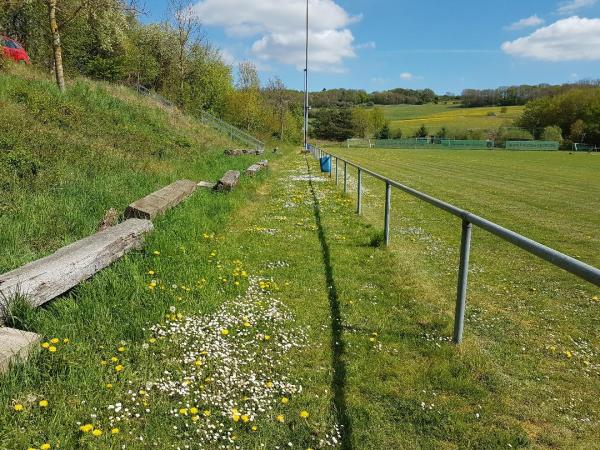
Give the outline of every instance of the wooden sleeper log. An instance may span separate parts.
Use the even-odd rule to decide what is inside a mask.
[[[268,162],[269,161],[265,160],[255,164],[254,164],[247,169],[245,173],[248,176],[255,176],[259,172],[267,168],[268,166]]]
[[[131,219],[60,249],[52,255],[30,263],[13,271],[0,275],[0,319],[6,311],[9,302],[17,296],[22,296],[32,307],[37,307],[61,295],[119,259],[131,250],[141,248],[145,235],[153,230],[153,225],[149,220]]]
[[[194,192],[197,187],[197,183],[189,180],[179,180],[158,191],[151,194],[129,205],[125,212],[125,218],[134,218],[152,220],[159,215],[176,206],[185,200]]]
[[[215,190],[221,192],[228,192],[234,189],[238,185],[240,178],[240,172],[238,171],[230,170],[223,176],[215,186]]]

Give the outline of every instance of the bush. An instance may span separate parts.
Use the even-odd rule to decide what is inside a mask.
[[[416,135],[417,138],[421,137],[427,137],[429,136],[429,132],[425,125],[424,124],[417,130]]]
[[[544,129],[544,130],[541,136],[541,139],[545,141],[554,141],[558,142],[562,144],[563,140],[562,131],[560,127],[558,126],[549,126]]]
[[[504,128],[499,131],[496,139],[496,143],[503,145],[508,141],[530,141],[534,140],[534,136],[526,130],[515,128]]]
[[[505,106],[503,107],[502,107],[500,111],[502,115],[503,114],[506,114],[508,112],[508,108]]]

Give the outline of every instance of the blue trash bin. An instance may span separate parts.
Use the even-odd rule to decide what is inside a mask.
[[[332,168],[331,162],[331,158],[330,156],[320,157],[320,164],[321,172],[326,173],[331,173],[331,166]]]

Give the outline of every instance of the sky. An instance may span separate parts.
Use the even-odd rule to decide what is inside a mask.
[[[386,0],[310,0],[310,87],[312,91],[341,87],[376,91],[400,87],[414,89],[430,88],[440,94],[448,92],[458,93],[467,88],[493,88],[506,85],[547,83],[557,84],[591,78],[600,79],[600,0],[422,0],[418,1]],[[222,51],[225,62],[234,65],[243,61],[253,61],[258,68],[263,81],[278,75],[290,88],[303,90],[305,0],[196,0],[192,5],[207,38]],[[147,23],[167,20],[167,0],[145,0],[147,15],[141,19]]]

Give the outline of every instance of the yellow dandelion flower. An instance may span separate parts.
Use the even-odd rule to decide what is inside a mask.
[[[281,423],[282,423],[286,420],[285,419],[284,415],[278,415],[277,417],[276,415],[276,420]]]
[[[289,403],[289,399],[286,397],[282,397],[281,402],[283,404],[287,404]]]
[[[15,404],[14,406],[14,410],[18,412],[22,411],[24,410],[24,406],[21,404]]]
[[[94,427],[93,426],[92,424],[87,424],[80,426],[80,431],[82,431],[84,433],[88,433],[92,431]]]
[[[265,341],[269,341],[271,338],[271,336],[269,335],[265,335],[264,338]]]
[[[186,408],[182,408],[179,410],[179,414],[182,415],[187,415],[188,413],[188,409]]]
[[[113,384],[112,383],[108,383],[107,385],[106,383],[106,387],[107,389],[111,389],[113,388]]]
[[[152,343],[156,343],[156,339],[155,338],[151,338],[147,340],[149,341],[147,342]]]
[[[274,386],[272,382],[270,381],[266,383],[266,387],[268,388],[272,388]]]
[[[100,437],[103,433],[102,430],[98,429],[95,429],[92,431],[92,435],[96,437]]]
[[[197,422],[200,418],[201,417],[197,415],[193,415],[195,416],[191,416],[193,417],[191,418],[193,422]]]
[[[242,414],[241,419],[244,423],[248,423],[250,421],[250,417],[247,415],[243,415]]]
[[[39,401],[39,407],[44,408],[48,407],[48,403],[49,404],[47,400],[43,400]]]
[[[148,273],[148,275],[155,275],[155,271],[151,270],[149,270]]]
[[[111,430],[111,434],[116,435],[114,434],[118,434],[120,433],[120,429],[118,428],[114,428],[112,429]]]
[[[61,341],[57,338],[52,338],[50,341],[50,343],[55,344],[57,344]]]
[[[191,407],[189,411],[190,413],[190,414],[194,415],[198,414],[198,409],[195,407]]]
[[[203,364],[202,360],[196,360],[194,363],[194,365],[198,367],[203,365]]]
[[[304,410],[299,413],[299,415],[300,417],[305,419],[309,417],[309,412],[305,410]]]
[[[125,347],[120,347],[116,350],[119,350],[117,351],[121,353],[125,352],[126,348],[125,350]]]
[[[156,256],[159,256],[160,255],[160,251],[156,250],[152,253]]]
[[[49,352],[54,353],[58,350],[57,349],[55,346],[50,346],[48,349]]]
[[[41,345],[42,348],[47,349],[48,349],[50,345],[49,342],[43,342]]]
[[[45,443],[40,446],[40,450],[49,450],[51,447],[52,446],[48,443]]]
[[[64,344],[68,344],[70,341],[70,339],[68,338],[64,338],[63,341]]]
[[[112,357],[111,360],[114,364],[115,363],[119,361],[120,360],[116,357]]]
[[[228,334],[230,333],[228,329],[222,329],[221,331],[221,335],[224,336],[230,335]]]
[[[254,432],[258,431],[257,430],[257,426],[252,426],[251,430]]]
[[[124,366],[123,365],[119,365],[115,366],[115,372],[120,372],[124,370]]]

